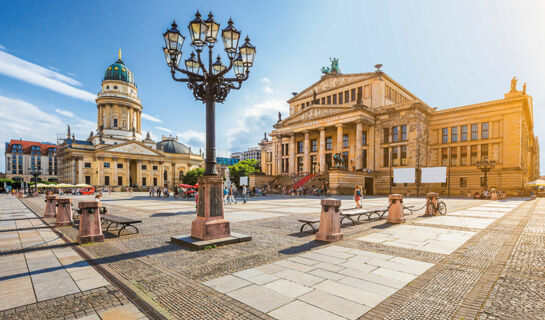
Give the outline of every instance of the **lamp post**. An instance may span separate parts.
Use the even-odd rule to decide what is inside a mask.
[[[496,163],[495,159],[490,161],[489,162],[488,157],[485,156],[483,160],[484,161],[478,161],[476,164],[478,169],[480,169],[484,174],[484,187],[488,189],[488,179],[487,175],[489,171],[495,167]]]
[[[37,188],[38,181],[38,177],[42,174],[41,170],[38,169],[34,166],[32,166],[32,167],[28,169],[28,173],[33,176],[34,181],[35,185],[35,192],[38,193],[38,186]]]
[[[163,50],[167,64],[170,68],[171,76],[175,81],[187,83],[187,87],[191,90],[196,100],[199,100],[206,104],[206,134],[205,167],[204,177],[199,180],[199,200],[197,208],[197,217],[192,226],[192,236],[201,239],[209,239],[218,238],[218,236],[209,234],[213,230],[203,231],[209,227],[195,227],[203,223],[199,219],[208,221],[213,218],[223,217],[222,184],[216,168],[215,131],[215,102],[223,103],[231,89],[240,89],[243,81],[247,80],[255,57],[256,49],[251,43],[247,36],[243,44],[239,47],[241,32],[235,28],[233,21],[229,20],[225,28],[221,32],[225,52],[229,60],[228,67],[223,64],[219,55],[213,63],[213,49],[217,41],[217,37],[220,27],[210,12],[206,20],[201,19],[201,14],[197,11],[195,18],[188,25],[189,33],[193,50],[188,59],[184,60],[185,70],[179,66],[182,56],[182,48],[185,38],[180,32],[175,20],[163,35],[165,43]],[[208,48],[208,59],[202,59],[201,54]],[[235,77],[227,77],[227,73],[233,68]],[[187,77],[176,77],[177,72]],[[227,234],[229,228],[227,220]],[[225,230],[221,231],[225,234]]]

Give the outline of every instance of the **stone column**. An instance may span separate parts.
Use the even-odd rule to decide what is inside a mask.
[[[375,127],[373,126],[369,126],[367,130],[368,137],[367,138],[368,145],[367,152],[367,168],[369,168],[375,170],[376,166],[375,161],[376,157],[375,156],[377,151],[375,137]]]
[[[126,175],[124,183],[126,184],[124,185],[130,186],[130,160],[125,162],[126,167],[125,170]]]
[[[289,153],[289,173],[291,174],[295,174],[297,173],[296,166],[296,152],[295,137],[295,133],[290,134]]]
[[[141,165],[142,167],[142,162],[143,161],[139,160],[137,162],[137,180],[136,184],[141,187],[142,185],[142,170]]]
[[[78,158],[78,170],[79,174],[78,178],[78,184],[80,184],[84,183],[83,166],[83,158],[79,157],[81,158]]]
[[[303,166],[303,170],[305,174],[309,174],[311,170],[310,169],[310,133],[308,130],[304,132],[304,149]]]
[[[149,161],[148,168],[148,179],[147,184],[148,186],[152,186],[153,184],[153,179],[152,175],[153,169],[153,162],[151,161]],[[181,181],[180,182],[181,184]]]
[[[161,189],[164,185],[164,165],[161,161],[160,166],[160,178],[159,176],[160,185]]]
[[[71,162],[71,167],[72,175],[71,173],[70,183],[72,184],[76,184],[77,182],[77,172],[76,159],[73,159]]]
[[[343,143],[342,145],[343,139],[343,124],[336,124],[337,130],[337,145],[336,152],[338,153],[342,153],[343,147]]]
[[[360,170],[363,169],[363,159],[362,155],[363,151],[362,130],[362,122],[358,120],[356,127],[356,170]]]
[[[272,170],[271,175],[275,175],[278,174],[277,159],[277,152],[278,146],[277,148],[278,141],[273,135],[272,140]]]
[[[110,185],[117,185],[117,158],[113,158],[112,165],[113,165],[112,172],[112,181],[110,181]]]
[[[326,172],[325,145],[325,127],[321,127],[320,129],[320,133],[319,152],[319,165],[320,173],[322,173],[322,174]]]
[[[100,157],[98,157],[97,160],[97,185],[101,186],[102,184],[103,178],[102,180],[103,172],[103,159]]]

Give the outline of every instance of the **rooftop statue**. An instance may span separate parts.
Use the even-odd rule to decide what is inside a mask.
[[[512,80],[511,81],[511,92],[513,92],[517,91],[516,87],[518,79],[514,76]]]
[[[321,72],[324,74],[335,74],[340,73],[339,66],[339,62],[338,58],[331,58],[330,56],[331,66],[332,67],[322,67]]]

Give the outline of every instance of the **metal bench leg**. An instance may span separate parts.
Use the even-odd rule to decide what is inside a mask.
[[[112,223],[109,223],[106,229],[106,231],[109,231],[109,227],[113,224],[114,224],[114,222],[110,222]]]
[[[119,229],[118,233],[118,237],[120,237],[120,234],[122,230],[126,229],[126,225],[122,225],[124,226],[120,229]]]

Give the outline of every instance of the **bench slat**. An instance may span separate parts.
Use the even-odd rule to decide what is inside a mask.
[[[123,224],[126,223],[141,223],[142,221],[143,220],[139,220],[121,216],[114,215],[108,214],[110,215],[105,215],[102,217],[101,217],[103,220],[115,223]]]

